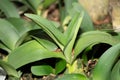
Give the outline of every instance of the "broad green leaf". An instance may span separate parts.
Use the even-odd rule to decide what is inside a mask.
[[[37,10],[40,10],[40,2],[41,4],[42,0],[22,0],[22,2],[30,8],[33,12],[37,13]]]
[[[66,40],[66,39],[62,33],[63,32],[59,32],[61,31],[57,29],[53,23],[37,15],[31,14],[25,14],[26,16],[30,18],[40,26],[52,39],[59,45],[62,50],[63,48],[63,47],[66,43],[65,44]]]
[[[34,38],[45,48],[48,50],[53,51],[57,50],[59,48],[56,46],[57,45],[53,43],[48,40],[42,39],[36,38],[38,37],[32,37]]]
[[[90,32],[86,32],[81,35],[76,44],[74,50],[74,60],[77,56],[78,55],[86,48],[89,47],[89,46],[95,44],[93,45],[100,43],[106,43],[112,45],[114,45],[120,42],[119,40],[115,39],[109,34],[105,32],[99,31],[88,31]]]
[[[0,19],[0,40],[5,44],[3,45],[8,46],[6,47],[12,50],[15,48],[15,45],[20,36],[14,26],[7,21],[3,19]]]
[[[26,64],[36,61],[49,58],[54,58],[52,57],[57,58],[65,59],[63,55],[63,53],[59,52],[53,52],[46,49],[36,41],[34,40],[32,41],[30,41],[24,44],[16,49],[9,55],[8,56],[8,61],[11,65],[15,67],[15,69],[16,69]]]
[[[63,7],[61,3],[63,1],[59,0],[59,5],[60,17],[60,21],[63,25],[63,23],[67,14],[65,13],[67,13],[65,7]]]
[[[67,13],[71,12],[71,10],[73,6],[72,4],[75,2],[77,2],[77,0],[66,0],[64,1],[65,5],[65,8]]]
[[[65,60],[62,60],[58,61],[55,65],[55,74],[57,74],[61,72],[65,69],[66,65],[66,61]]]
[[[115,65],[112,70],[111,74],[110,78],[111,76],[110,80],[120,80],[120,59]]]
[[[33,25],[31,21],[31,23],[23,19],[19,18],[8,18],[10,19],[6,19],[13,25],[15,26],[13,27],[15,27],[17,31],[20,36],[20,37],[16,44],[16,48],[18,46],[25,40],[26,36],[28,36],[28,32],[32,30],[39,29],[41,29],[39,27],[34,24]]]
[[[60,19],[64,26],[64,20],[66,22],[67,21],[68,22],[70,20],[65,20],[69,15],[69,13],[72,13],[71,10],[73,6],[72,4],[75,2],[77,2],[77,0],[64,0],[64,2],[65,6],[63,8],[62,4],[63,5],[61,0],[59,0],[60,10]]]
[[[17,72],[14,68],[15,67],[13,67],[9,64],[6,62],[0,60],[0,66],[6,71],[8,76],[12,76],[18,78],[19,78],[19,76]]]
[[[110,76],[111,72],[111,68],[112,69],[114,64],[119,57],[120,53],[120,43],[118,44],[117,44],[110,48],[106,51],[105,51],[101,57],[99,58],[98,62],[95,67],[93,71],[93,80],[110,80],[111,74]]]
[[[13,4],[11,4],[13,3],[8,0],[0,0],[0,9],[4,12],[7,17],[13,17],[20,18],[20,17],[17,10]]]
[[[75,33],[75,32],[78,33],[78,31],[81,25],[80,25],[82,22],[84,15],[85,14],[81,12],[81,13],[76,12],[75,16],[74,17],[68,26],[67,30],[64,32],[65,37],[67,37],[67,42],[69,42]],[[76,28],[77,28],[77,29],[76,30]]]
[[[31,25],[26,21],[20,18],[10,18],[8,19],[7,19],[16,29],[19,33],[20,37],[21,36],[30,30],[31,30]]]
[[[37,66],[33,66],[32,65],[31,70],[34,75],[41,76],[48,75],[52,73],[53,75],[54,71],[54,70],[51,66],[47,65],[39,65]]]
[[[81,27],[81,31],[84,32],[94,30],[93,22],[92,21],[88,13],[81,5],[77,3],[73,3],[73,9],[70,9],[72,10],[68,13],[73,17],[76,13],[76,12],[80,12],[83,11],[84,13],[83,21],[82,22]]]
[[[68,33],[66,34],[68,39],[68,43],[67,46],[65,47],[65,49],[64,49],[64,53],[67,60],[67,62],[71,64],[71,61],[72,61],[72,56],[73,54],[72,54],[72,51],[77,35],[78,32],[81,24],[82,22],[82,19],[83,19],[83,13],[80,14],[79,13],[75,16],[76,18],[73,18],[74,21],[72,21],[71,25],[67,27],[73,27],[70,29],[70,28],[68,28],[69,31],[67,31]],[[75,19],[75,20],[74,19]],[[69,32],[70,31],[70,32]]]
[[[57,78],[59,79],[54,79],[57,80],[89,80],[87,77],[81,74],[67,74],[63,75],[64,76]]]

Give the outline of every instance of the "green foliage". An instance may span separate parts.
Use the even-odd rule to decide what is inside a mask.
[[[62,49],[64,44],[65,46],[65,38],[62,34],[57,28],[56,26],[55,28],[55,26],[52,22],[45,19],[39,16],[39,18],[37,15],[31,14],[26,14],[26,16],[30,16],[28,17],[33,18],[36,23],[40,26],[41,26],[42,30],[43,28],[45,32],[46,31],[47,34],[52,38],[53,38],[54,41],[58,44],[59,44],[59,45]],[[56,33],[56,35],[53,34]],[[62,40],[63,40],[63,41],[62,42]]]
[[[72,10],[68,13],[72,15],[71,16],[75,14],[75,11],[82,12],[80,11],[84,11],[84,16],[81,26],[81,32],[91,31],[95,30],[93,23],[89,15],[85,9],[79,4],[78,3],[74,3],[73,6]],[[72,12],[74,13],[71,13]],[[89,26],[88,27],[88,25],[89,25]]]
[[[17,31],[14,26],[7,21],[3,19],[0,19],[0,28],[1,26],[0,33],[0,39],[3,43],[3,45],[4,43],[6,47],[11,50],[15,49],[15,45],[20,36],[19,35],[17,32]],[[8,34],[6,34],[7,31]],[[4,34],[4,38],[3,36]]]
[[[80,4],[73,2],[77,2],[77,0],[65,0],[64,3],[65,3],[64,10],[62,10],[63,6],[60,6],[60,11],[61,13],[65,12],[65,14],[61,14],[62,16],[61,21],[62,25],[62,28],[67,27],[67,29],[63,31],[61,31],[59,25],[52,21],[50,21],[46,19],[39,15],[37,14],[41,14],[42,9],[46,8],[56,1],[57,0],[46,0],[42,2],[42,0],[35,0],[37,1],[29,0],[24,0],[18,1],[22,2],[30,8],[35,14],[26,14],[24,15],[33,20],[29,22],[21,18],[20,17],[16,10],[14,6],[11,2],[6,0],[2,0],[1,2],[0,0],[0,9],[4,12],[7,17],[7,19],[0,19],[0,49],[2,49],[8,52],[8,54],[6,62],[0,60],[0,66],[6,71],[8,75],[10,80],[18,80],[20,76],[17,71],[19,69],[20,71],[21,67],[24,67],[32,63],[30,67],[33,74],[39,76],[54,74],[57,75],[62,74],[64,74],[56,79],[57,80],[110,80],[119,80],[120,72],[119,73],[120,66],[119,55],[120,51],[119,50],[120,44],[119,33],[115,33],[118,35],[112,35],[106,32],[100,31],[95,31],[93,27],[94,27],[90,18],[88,14]],[[98,58],[98,62],[97,64],[91,72],[90,76],[86,75],[84,66],[89,66],[85,63],[85,59],[87,63],[87,52],[88,52],[93,49],[93,47],[101,43],[103,43],[111,45],[111,48],[104,52],[100,58]],[[48,62],[45,62],[45,60],[49,60],[49,59],[53,59],[55,60],[51,63],[55,64],[53,65]],[[45,36],[49,36],[49,38],[44,38],[42,37],[47,37]],[[4,5],[7,3],[9,6]],[[83,55],[80,58],[79,55]],[[38,31],[39,33],[36,32]],[[94,60],[94,55],[93,58]]]
[[[56,3],[54,2],[58,0],[34,0],[36,1],[32,0],[21,0],[21,2],[25,4],[28,8],[32,10],[35,14],[42,15],[43,10],[49,7],[51,4]]]
[[[58,49],[57,45],[56,45],[48,40],[38,38],[33,36],[45,49],[52,51],[54,51]]]
[[[116,61],[117,60],[118,60],[120,53],[119,49],[120,51],[119,47],[120,49],[120,43],[116,45],[115,45],[106,51],[100,58],[96,66],[95,65],[95,69],[93,71],[93,80],[105,80],[110,79],[108,80],[112,79],[111,76],[111,72],[112,68],[114,65]],[[116,79],[114,80],[116,80],[118,75],[120,76],[120,74],[119,73],[113,74],[113,72],[112,73],[114,77],[116,74]],[[113,71],[114,71],[115,68],[113,68]],[[118,64],[119,63],[115,64],[118,65]],[[117,67],[116,69],[118,69]]]
[[[62,53],[60,52],[56,52],[50,51],[45,48],[36,41],[34,39],[33,41],[29,41],[29,42],[24,44],[12,52],[8,57],[8,62],[13,66],[15,67],[13,68],[17,68],[15,69],[19,68],[24,65],[32,62],[48,58],[55,58],[53,57],[58,58],[65,59]],[[19,57],[19,59],[20,60],[15,61],[17,59],[18,59]],[[46,42],[45,44],[47,44]],[[19,56],[20,57],[21,57],[20,59]],[[13,62],[14,61],[14,64]]]
[[[13,17],[20,18],[20,17],[17,10],[13,4],[14,3],[12,3],[8,0],[0,0],[0,8],[4,13],[6,16],[6,17],[10,18],[8,17]],[[6,6],[6,4],[7,4],[7,5]]]
[[[65,75],[57,79],[54,80],[90,80],[88,78],[81,74],[65,74]]]
[[[0,32],[0,39],[2,43],[1,44],[1,48],[7,50],[9,52],[11,52],[13,50],[23,42],[27,35],[27,32],[34,29],[38,29],[37,26],[34,26],[29,23],[26,21],[22,19],[16,18],[9,18],[8,20],[2,19],[0,19],[0,29],[1,27]],[[4,38],[3,36],[4,34]]]
[[[0,66],[6,71],[9,78],[10,79],[14,79],[19,80],[19,75],[14,67],[9,64],[8,63],[1,60],[0,61]]]
[[[48,65],[40,65],[38,66],[33,66],[32,65],[31,70],[34,75],[42,76],[45,75],[50,75],[48,74],[54,73],[54,71],[52,67]]]
[[[63,71],[65,68],[66,64],[65,60],[61,60],[57,62],[54,69],[52,66],[48,65],[44,65],[32,66],[31,69],[32,73],[35,75],[41,76],[53,74],[57,74],[56,75]]]
[[[65,69],[66,65],[66,61],[65,60],[62,60],[58,61],[55,65],[55,74],[57,74],[61,72]]]
[[[74,69],[71,68],[75,68],[76,65],[73,64],[79,54],[85,49],[92,45],[92,46],[100,43],[104,43],[112,45],[117,45],[115,44],[119,43],[119,40],[115,39],[109,34],[105,32],[99,31],[94,31],[86,32],[82,34],[77,38],[79,39],[76,39],[77,35],[80,25],[81,22],[83,18],[83,13],[79,14],[80,13],[76,14],[74,18],[72,20],[68,26],[68,28],[65,32],[61,33],[58,29],[53,26],[52,27],[48,21],[45,22],[49,24],[49,26],[48,26],[44,23],[42,22],[46,21],[44,19],[39,17],[39,16],[31,14],[26,14],[26,16],[27,16],[33,20],[35,22],[50,36],[56,43],[61,49],[62,54],[64,54],[66,62],[67,62],[67,65],[69,65],[68,70],[68,74],[69,72],[72,73],[76,72],[74,70]],[[57,33],[59,32],[55,32],[51,31],[55,28],[56,31],[59,31],[60,34]],[[67,36],[67,39],[62,39],[63,36]],[[58,35],[63,35],[60,37],[58,37]],[[64,45],[62,44],[60,45],[58,44],[63,43],[64,43]],[[79,18],[78,15],[81,15]],[[73,48],[74,50],[74,51],[72,50]],[[62,47],[60,46],[62,45]],[[51,36],[52,35],[54,36]],[[57,40],[59,41],[56,41]]]
[[[34,23],[33,25],[31,21],[31,23],[21,18],[8,18],[7,21],[8,21],[16,28],[18,33],[20,36],[20,37],[24,35],[25,33],[26,35],[26,31],[27,32],[34,29],[39,29],[39,27],[34,25]]]
[[[74,50],[75,52],[75,58],[76,58],[78,54],[82,52],[83,50],[92,45],[92,46],[100,43],[106,43],[111,45],[115,45],[115,44],[119,43],[119,40],[115,39],[109,34],[105,32],[99,31],[91,31],[84,33],[81,35],[80,36],[80,37],[77,42]]]
[[[89,15],[85,9],[78,3],[77,2],[76,0],[66,0],[64,1],[65,5],[64,9],[65,7],[64,11],[63,9],[60,10],[61,14],[60,18],[61,17],[61,22],[64,22],[62,23],[63,27],[67,24],[68,24],[71,19],[69,19],[71,18],[75,16],[74,15],[78,12],[80,12],[80,14],[83,10],[84,14],[84,17],[82,21],[81,27],[80,31],[81,29],[81,32],[91,31],[95,30],[91,19]],[[62,18],[63,15],[65,17]],[[63,8],[62,5],[61,8]],[[67,17],[71,17],[69,18]]]
[[[120,78],[120,71],[119,73],[120,67],[120,60],[118,60],[116,64],[115,64],[113,69],[112,70],[110,77],[110,80],[119,80]]]

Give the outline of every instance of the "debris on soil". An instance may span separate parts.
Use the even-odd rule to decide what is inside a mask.
[[[47,19],[58,22],[60,21],[60,14],[58,4],[52,4],[46,11],[45,10],[46,14]],[[44,14],[43,13],[43,15],[44,15]]]

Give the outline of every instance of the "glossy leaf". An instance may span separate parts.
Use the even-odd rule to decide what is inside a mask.
[[[63,49],[63,47],[65,44],[66,40],[64,39],[67,39],[63,36],[62,32],[59,32],[61,31],[57,29],[53,23],[37,15],[31,14],[25,14],[26,16],[30,18],[40,26],[52,39],[58,44],[61,49]]]
[[[17,31],[20,36],[18,42],[17,40],[16,47],[18,47],[25,39],[27,35],[28,37],[28,32],[35,29],[39,29],[39,28],[37,25],[36,27],[34,23],[34,25],[31,24],[32,22],[31,23],[23,19],[19,18],[8,18],[10,19],[6,19],[13,25],[14,25],[14,29],[15,27]]]
[[[7,21],[3,19],[0,19],[0,39],[7,47],[8,48],[12,50],[15,48],[15,45],[20,36],[14,26]]]
[[[69,42],[75,33],[78,33],[78,31],[81,25],[84,15],[84,13],[83,12],[79,13],[76,12],[76,14],[68,26],[67,30],[64,32],[65,37],[67,37],[67,41]]]
[[[66,65],[66,61],[65,60],[61,60],[55,64],[55,74],[57,74],[61,72],[65,69]]]
[[[75,17],[77,18],[73,18],[73,22],[72,20],[71,23],[68,27],[68,29],[65,34],[66,35],[67,35],[68,40],[68,44],[66,46],[64,50],[64,52],[67,62],[71,64],[72,58],[72,52],[73,46],[75,42],[77,35],[78,32],[81,24],[82,22],[83,17],[83,13],[82,12],[80,16],[80,13],[78,13]],[[71,27],[71,28],[70,29],[70,27]]]
[[[105,51],[101,57],[99,58],[98,62],[93,71],[93,80],[110,80],[111,75],[109,74],[111,74],[111,70],[114,64],[119,57],[120,53],[120,43],[118,44],[117,44],[110,48],[106,51]]]
[[[47,65],[40,65],[38,66],[32,66],[31,69],[32,73],[35,75],[39,76],[48,75],[52,73],[53,75],[54,71],[53,68],[51,66]]]
[[[4,12],[7,17],[13,17],[20,18],[20,17],[17,10],[13,4],[11,4],[13,3],[9,1],[11,0],[0,0],[0,9]]]
[[[82,26],[81,29],[83,31],[91,31],[95,30],[95,28],[91,19],[91,18],[88,13],[82,6],[78,4],[74,4],[74,8],[77,10],[82,11],[84,11],[85,14],[83,15],[85,15],[83,19],[83,21],[81,25]],[[87,22],[87,23],[86,24],[86,22]],[[88,27],[88,25],[89,25],[89,26]]]
[[[0,60],[0,66],[6,71],[8,76],[12,76],[18,78],[19,78],[19,76],[17,72],[14,68],[15,67],[13,67],[9,64],[5,62]]]
[[[81,26],[81,31],[83,32],[95,30],[94,29],[93,23],[88,13],[81,5],[77,3],[73,3],[73,7],[69,13],[73,18],[74,14],[76,14],[76,12],[84,12],[84,16]]]
[[[87,77],[81,74],[67,74],[63,75],[64,76],[57,78],[59,79],[54,79],[57,80],[89,80]]]
[[[76,58],[78,54],[80,54],[83,50],[89,46],[95,44],[93,45],[100,43],[106,43],[112,45],[114,45],[120,42],[119,40],[115,39],[109,34],[105,32],[99,31],[88,31],[90,32],[86,32],[81,35],[77,42],[75,46],[74,53],[74,58]]]
[[[58,49],[57,45],[53,43],[48,40],[42,39],[36,38],[38,37],[32,37],[34,38],[45,48],[48,50],[53,51],[57,50]]]
[[[71,17],[71,14],[69,13],[74,13],[70,10],[74,7],[73,6],[72,4],[75,2],[77,2],[77,0],[64,0],[64,2],[65,6],[63,8],[62,3],[62,1],[59,1],[60,9],[60,18],[62,23],[63,21],[63,26],[65,24],[69,23],[70,17],[69,19],[65,19],[69,16]],[[67,23],[66,23],[66,22],[67,22]]]
[[[16,29],[20,36],[21,36],[30,30],[31,30],[31,25],[26,21],[20,18],[8,18],[10,19],[6,19],[15,27],[13,28],[17,28]]]
[[[17,69],[18,68],[26,64],[36,61],[48,58],[54,58],[52,57],[57,58],[65,59],[62,53],[60,52],[53,52],[46,49],[36,41],[34,40],[32,41],[30,41],[26,43],[19,47],[11,53],[8,57],[8,62]]]
[[[115,65],[112,70],[111,74],[110,78],[111,76],[110,80],[119,80],[120,78],[120,59]]]

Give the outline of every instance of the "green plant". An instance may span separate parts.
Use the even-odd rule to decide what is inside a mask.
[[[14,67],[13,67],[9,64],[8,63],[1,60],[0,61],[0,66],[8,73],[6,74],[10,77],[7,79],[11,80],[15,80],[13,79],[19,80],[19,76],[20,77],[18,73]]]
[[[30,30],[39,29],[37,26],[32,23],[29,22],[21,18],[20,17],[14,5],[8,0],[1,0],[0,3],[1,4],[0,7],[1,11],[4,12],[5,17],[4,18],[3,20],[1,17],[0,22],[0,29],[1,27],[0,32],[0,49],[6,50],[5,51],[9,54],[15,49],[19,46],[25,42],[23,41],[28,41],[25,39],[29,38],[29,32]],[[20,76],[16,70],[9,64],[8,64],[7,60],[7,56],[5,59],[0,61],[0,66],[6,71],[8,76],[9,76],[8,79],[13,80],[15,79],[16,80],[20,78]],[[5,5],[7,4],[8,6]]]
[[[26,16],[30,18],[36,23],[51,37],[54,42],[47,41],[43,39],[42,40],[38,38],[33,36],[34,40],[24,44],[13,51],[8,57],[8,62],[16,69],[17,69],[29,63],[34,62],[40,60],[51,58],[59,58],[62,63],[58,61],[56,64],[54,69],[52,66],[46,64],[46,65],[33,66],[31,69],[35,75],[47,75],[51,73],[58,75],[56,74],[58,74],[66,68],[66,73],[79,73],[79,72],[81,68],[78,68],[78,66],[76,62],[78,62],[77,56],[84,50],[91,46],[101,43],[104,43],[112,45],[119,43],[119,40],[115,39],[109,34],[105,32],[99,31],[94,31],[86,32],[82,34],[79,36],[77,36],[79,29],[80,25],[81,25],[84,14],[82,11],[81,14],[79,13],[76,14],[68,26],[67,30],[64,32],[63,33],[59,30],[56,27],[52,22],[45,19],[39,16],[32,14],[26,14]],[[59,48],[60,48],[60,52],[55,50]],[[64,65],[60,68],[59,64],[60,65],[63,64],[64,62]],[[50,47],[51,47],[54,46],[54,47],[51,51]],[[19,60],[15,61],[15,60],[20,57],[21,57]],[[45,72],[40,71],[38,70],[45,70]],[[86,77],[84,75],[80,75],[82,76]],[[47,44],[52,44],[52,46],[50,45]],[[85,79],[87,80],[87,78]]]
[[[120,44],[117,44],[120,42],[119,39],[118,35],[114,37],[110,34],[102,31],[88,31],[91,30],[95,30],[91,27],[93,27],[91,20],[89,18],[88,14],[76,3],[74,3],[73,6],[70,4],[71,7],[66,7],[69,15],[70,18],[71,16],[71,22],[69,19],[67,22],[68,22],[67,29],[63,31],[59,30],[58,25],[53,23],[53,22],[43,18],[43,17],[33,14],[24,14],[28,17],[34,21],[37,25],[31,22],[27,22],[27,21],[22,19],[17,16],[11,16],[9,12],[9,14],[7,19],[0,19],[0,28],[1,26],[0,33],[0,48],[8,52],[8,59],[5,60],[7,61],[0,61],[0,65],[7,73],[10,79],[14,80],[12,79],[18,80],[22,73],[21,67],[24,67],[32,63],[33,64],[29,66],[31,69],[31,71],[34,75],[41,76],[53,74],[57,75],[62,74],[64,75],[61,77],[59,77],[55,80],[92,80],[90,79],[97,80],[108,80],[106,79],[115,80],[119,80],[119,58],[119,48]],[[91,50],[92,50],[93,46],[94,46],[100,43],[104,43],[113,46],[105,52],[103,54],[99,59],[97,64],[94,68],[91,73],[91,76],[86,75],[84,71],[82,65],[83,67],[82,59],[88,61],[87,58],[86,53]],[[48,37],[49,35],[49,38],[45,38],[41,37],[41,35],[44,31]],[[90,27],[88,26],[89,24],[91,28],[88,29],[86,26]],[[82,55],[82,57],[78,58],[79,55]],[[52,63],[48,61],[52,59]],[[67,1],[69,0],[66,0],[66,3],[68,6]],[[41,33],[37,33],[37,29],[39,32]],[[70,13],[70,12],[74,12],[75,13]],[[79,30],[83,30],[82,32]],[[6,13],[8,12],[3,11]],[[17,73],[20,72],[20,74]],[[87,26],[86,24],[87,21]],[[39,26],[40,28],[37,27]],[[118,34],[120,33],[115,33]]]
[[[12,0],[10,1],[17,2],[19,4],[20,3],[24,5],[20,6],[20,10],[22,10],[24,12],[29,9],[30,10],[34,13],[38,15],[43,15],[46,8],[47,8],[52,4],[56,2],[58,0],[50,0],[52,1],[46,0],[34,0],[36,1],[30,0]]]
[[[3,11],[6,16],[6,17],[10,18],[8,17],[13,17],[20,18],[19,14],[18,14],[17,10],[13,4],[14,3],[12,3],[8,0],[1,0],[0,3],[0,10]],[[7,7],[6,5],[7,3]]]
[[[50,0],[52,1],[44,0],[45,1],[41,0],[35,0],[37,1],[29,0],[22,0],[22,2],[26,5],[34,12],[39,15],[43,15],[42,14],[45,8],[49,7],[50,5],[56,1],[58,0]]]
[[[60,19],[62,23],[61,23],[63,27],[67,26],[65,25],[68,24],[71,19],[70,18],[70,17],[74,17],[75,13],[76,15],[76,11],[79,12],[84,11],[84,17],[82,21],[81,28],[80,27],[81,32],[84,32],[96,30],[95,29],[93,25],[92,21],[89,15],[85,9],[76,1],[78,0],[64,0],[65,5],[64,8],[60,2],[59,1],[60,9],[60,16],[61,14]],[[87,24],[84,24],[85,23]]]
[[[119,80],[120,78],[120,74],[119,70],[120,68],[119,63],[120,65],[119,59],[120,53],[119,49],[120,47],[120,43],[118,44],[117,44],[112,47],[105,52],[100,58],[96,66],[95,67],[94,71],[93,72],[93,80],[109,80],[107,79],[112,80]]]
[[[22,19],[18,18],[8,18],[10,19],[5,20],[7,19],[0,19],[0,29],[1,27],[0,32],[0,48],[8,52],[8,54],[11,54],[11,52],[22,44],[26,41],[30,40],[29,39],[29,33],[27,33],[31,30],[38,29],[37,26],[32,25],[28,22]],[[7,60],[7,56],[4,61],[6,62]],[[3,66],[2,66],[3,68],[5,67]],[[10,68],[8,67],[7,67],[8,69]],[[8,66],[11,64],[7,65]],[[14,75],[10,75],[13,76],[14,76]],[[11,72],[9,73],[11,74]],[[16,76],[16,73],[15,74]]]

